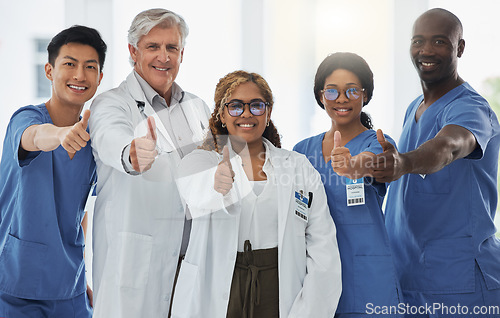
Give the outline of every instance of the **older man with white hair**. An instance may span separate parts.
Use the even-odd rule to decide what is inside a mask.
[[[93,278],[95,303],[94,317],[164,317],[168,315],[178,264],[186,250],[191,225],[185,218],[184,205],[179,196],[175,181],[177,166],[181,159],[200,144],[208,127],[209,108],[201,99],[184,91],[174,82],[183,58],[185,39],[188,34],[188,28],[183,18],[173,12],[162,9],[151,9],[140,13],[134,19],[128,33],[129,51],[133,70],[120,86],[98,96],[91,105],[92,115],[89,122],[94,156],[96,160],[98,176],[97,195],[94,216],[93,247]]]

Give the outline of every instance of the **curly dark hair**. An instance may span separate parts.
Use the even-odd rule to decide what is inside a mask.
[[[268,84],[262,76],[256,73],[250,73],[242,70],[238,70],[230,73],[221,78],[216,86],[214,99],[215,105],[214,109],[209,120],[209,125],[210,131],[204,141],[200,148],[207,150],[214,150],[221,153],[223,146],[227,143],[228,129],[222,126],[221,118],[223,111],[225,102],[229,99],[232,92],[242,83],[252,82],[256,84],[264,98],[269,104],[268,108],[272,109],[274,102],[272,92]],[[271,142],[276,147],[281,148],[281,144],[280,135],[271,119],[264,131],[263,136]]]

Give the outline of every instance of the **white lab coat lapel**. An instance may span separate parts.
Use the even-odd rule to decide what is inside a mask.
[[[284,238],[288,215],[289,215],[291,200],[294,193],[293,185],[294,181],[293,179],[284,178],[284,180],[289,182],[283,183],[278,183],[277,188],[278,192],[277,197],[279,201],[278,218],[278,246],[282,246]],[[270,149],[270,153],[273,161],[274,176],[289,176],[293,177],[295,174],[293,165],[286,162],[290,159],[288,153],[282,152],[267,140],[264,141]],[[278,252],[278,259],[281,260],[281,250],[279,247]],[[281,181],[277,178],[277,182]]]
[[[155,121],[156,127],[160,134],[158,141],[160,148],[169,152],[173,151],[175,149],[174,144],[169,134],[158,115],[147,100],[142,89],[133,72],[126,79],[129,91],[133,98],[138,102],[144,102],[144,108],[143,112],[146,117],[153,116]],[[145,122],[146,126],[148,124]]]
[[[203,126],[203,119],[206,118],[205,114],[200,113],[201,109],[192,101],[184,102],[182,106],[186,116],[189,125],[193,133],[193,142],[198,142],[205,137],[205,132],[208,127]]]

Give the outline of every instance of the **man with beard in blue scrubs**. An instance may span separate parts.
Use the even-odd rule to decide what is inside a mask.
[[[52,82],[52,96],[46,103],[22,107],[13,114],[7,129],[0,168],[0,266],[0,317],[16,318],[33,317],[92,317],[92,292],[86,283],[84,256],[84,235],[81,223],[84,217],[84,208],[91,186],[95,181],[95,166],[87,129],[90,111],[86,110],[80,118],[84,104],[93,97],[102,78],[102,70],[105,58],[106,45],[96,30],[82,26],[73,26],[57,34],[48,45],[48,62],[45,66],[46,77]]]
[[[487,101],[457,74],[457,62],[464,52],[465,42],[462,38],[462,24],[454,14],[443,9],[431,9],[420,16],[414,24],[410,50],[412,60],[420,78],[423,94],[413,101],[406,112],[403,129],[398,146],[399,152],[378,131],[378,139],[385,151],[377,157],[377,166],[373,174],[379,182],[392,182],[389,188],[386,209],[386,226],[394,253],[397,270],[405,299],[409,303],[407,309],[432,308],[420,311],[422,317],[497,317],[500,304],[500,241],[494,237],[496,230],[493,223],[497,202],[497,172],[500,137],[500,128],[497,118]],[[486,308],[490,308],[489,314],[485,314]]]

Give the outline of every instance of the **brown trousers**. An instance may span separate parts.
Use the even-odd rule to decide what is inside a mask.
[[[238,252],[232,282],[227,314],[227,318],[279,318],[279,295],[278,272],[278,247],[268,249],[252,250],[250,242],[247,239],[244,246],[244,252]]]

